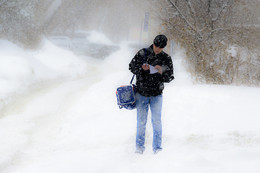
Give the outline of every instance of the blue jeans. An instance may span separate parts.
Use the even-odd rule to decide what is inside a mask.
[[[161,113],[162,107],[162,95],[147,97],[143,96],[138,93],[136,95],[137,102],[136,100],[137,116],[137,124],[136,145],[136,150],[143,152],[145,148],[144,146],[145,140],[145,133],[147,120],[149,105],[150,105],[153,130],[153,150],[154,152],[160,149],[161,149],[162,135]]]

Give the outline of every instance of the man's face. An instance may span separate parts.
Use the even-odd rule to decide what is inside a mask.
[[[153,44],[153,52],[154,50],[155,54],[158,54],[162,52],[163,50],[163,48],[157,47]]]

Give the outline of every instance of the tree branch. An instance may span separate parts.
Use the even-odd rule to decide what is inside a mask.
[[[213,22],[216,22],[220,17],[224,10],[225,9],[231,5],[229,4],[231,1],[232,0],[228,0],[228,2],[222,6],[220,11],[217,15],[216,18],[212,19]],[[210,2],[211,2],[211,1],[210,0]]]
[[[190,28],[192,28],[193,32],[194,30],[195,32],[198,36],[198,39],[201,40],[202,40],[203,37],[202,36],[195,28],[187,19],[182,13],[178,7],[170,0],[166,0],[173,6],[171,7],[174,7],[180,15],[181,17]]]

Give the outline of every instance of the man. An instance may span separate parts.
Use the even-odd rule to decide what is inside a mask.
[[[173,72],[173,65],[171,57],[166,53],[163,50],[167,43],[167,37],[164,35],[157,35],[154,40],[153,44],[149,48],[145,49],[141,49],[134,57],[130,63],[129,66],[130,71],[136,75],[136,80],[137,92],[136,96],[137,120],[136,148],[136,153],[142,154],[145,149],[145,133],[148,111],[148,106],[150,105],[153,130],[153,151],[156,155],[157,152],[162,150],[161,146],[162,140],[162,126],[161,121],[162,99],[162,94],[164,87],[164,82],[169,82],[174,79]]]

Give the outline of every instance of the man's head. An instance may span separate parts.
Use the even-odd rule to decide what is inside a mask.
[[[155,54],[159,54],[167,44],[167,38],[166,36],[161,34],[162,35],[157,35],[154,40],[153,45],[153,49],[155,53]]]

